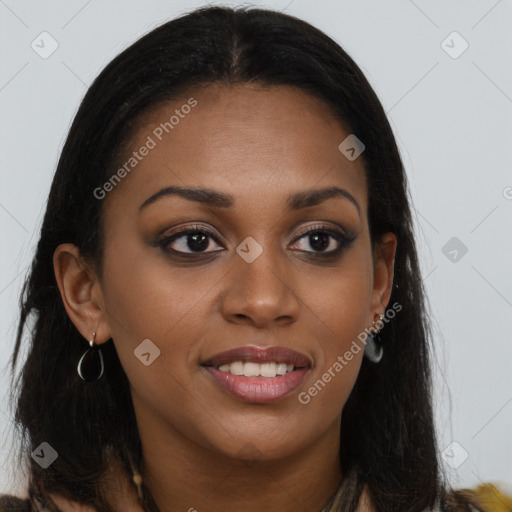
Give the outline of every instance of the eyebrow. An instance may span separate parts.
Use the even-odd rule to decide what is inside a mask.
[[[139,208],[139,212],[164,197],[175,195],[212,207],[223,208],[232,208],[235,203],[234,199],[231,195],[210,189],[200,188],[192,188],[172,186],[161,189],[144,201]],[[346,190],[336,186],[332,186],[326,188],[302,191],[289,195],[286,202],[287,206],[289,210],[298,210],[304,208],[315,206],[328,199],[335,197],[339,197],[347,199],[355,205],[359,215],[361,214],[359,205],[355,198]]]

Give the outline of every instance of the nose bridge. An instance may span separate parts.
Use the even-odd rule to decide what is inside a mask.
[[[284,258],[281,247],[276,244],[271,242],[269,234],[264,235],[262,233],[257,240],[250,235],[238,245],[236,250],[238,257],[236,272],[238,278],[248,292],[251,292],[270,296],[282,292],[284,275],[283,274],[285,267],[282,263]]]
[[[287,283],[290,273],[288,269],[283,248],[270,242],[270,236],[267,231],[267,236],[261,235],[258,240],[249,235],[237,246],[233,271],[231,275],[227,289],[223,291],[224,299],[223,307],[225,314],[250,317],[256,323],[262,323],[274,320],[281,317],[294,317],[298,309],[297,299],[293,291]]]

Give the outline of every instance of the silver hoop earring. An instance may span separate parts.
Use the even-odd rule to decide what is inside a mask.
[[[95,332],[93,332],[93,338],[89,342],[89,348],[84,352],[79,361],[77,367],[77,372],[80,378],[86,382],[96,382],[101,378],[104,372],[104,364],[103,355],[100,347],[94,344]]]
[[[379,334],[382,328],[375,328],[377,321],[373,321],[373,326],[375,330],[368,335],[366,342],[365,350],[364,354],[371,362],[377,363],[381,361],[383,354],[383,348],[381,339]],[[384,319],[384,315],[378,314],[380,320]]]

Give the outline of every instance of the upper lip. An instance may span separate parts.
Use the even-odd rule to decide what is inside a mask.
[[[292,364],[296,367],[311,367],[311,360],[306,355],[285,347],[279,346],[274,346],[262,348],[251,346],[245,346],[219,353],[201,363],[204,366],[219,366],[232,363],[236,361],[262,363],[268,363],[272,362],[288,364]]]

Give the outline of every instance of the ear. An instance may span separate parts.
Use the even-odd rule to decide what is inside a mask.
[[[392,292],[394,273],[394,265],[397,243],[396,234],[389,232],[383,235],[375,242],[374,253],[374,282],[371,303],[370,316],[371,314],[370,325],[374,320],[375,313],[383,314],[389,302]]]
[[[54,270],[61,297],[68,316],[78,330],[86,340],[91,340],[95,331],[95,344],[101,344],[111,339],[111,334],[105,318],[105,309],[100,282],[92,268],[80,255],[79,249],[74,244],[66,243],[58,246],[53,255]]]

